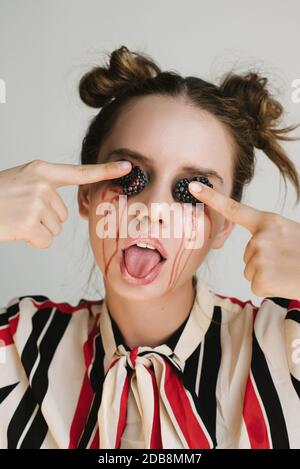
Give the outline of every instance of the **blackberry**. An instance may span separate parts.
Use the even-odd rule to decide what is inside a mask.
[[[197,181],[205,184],[212,188],[213,188],[213,186],[205,176],[196,176],[190,179],[184,178],[177,181],[174,187],[173,191],[173,195],[176,201],[180,202],[189,203],[195,204],[200,202],[198,201],[190,192],[188,188],[189,183],[192,181]]]
[[[131,172],[122,177],[111,180],[111,183],[121,185],[123,190],[123,195],[133,195],[137,194],[142,191],[149,181],[147,176],[145,172],[138,166],[133,166]]]

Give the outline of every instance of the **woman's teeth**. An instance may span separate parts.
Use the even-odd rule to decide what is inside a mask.
[[[147,248],[154,250],[156,249],[155,247],[148,243],[140,242],[136,243],[136,244],[138,247]]]

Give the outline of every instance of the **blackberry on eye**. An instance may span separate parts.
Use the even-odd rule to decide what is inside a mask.
[[[133,166],[130,173],[122,177],[111,180],[111,183],[116,184],[122,186],[124,196],[125,195],[133,195],[137,194],[142,191],[149,181],[147,176],[145,172],[138,166]]]
[[[199,203],[199,199],[198,201],[190,192],[188,188],[188,186],[191,181],[197,181],[205,184],[212,188],[213,188],[213,186],[209,181],[207,177],[203,176],[196,176],[190,179],[184,178],[177,181],[174,187],[173,191],[173,195],[176,201],[186,203],[190,203],[194,204]]]

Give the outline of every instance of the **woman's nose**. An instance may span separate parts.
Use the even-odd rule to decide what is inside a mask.
[[[140,220],[144,218],[147,213],[148,218],[152,223],[156,222],[163,223],[168,219],[168,212],[170,211],[171,205],[174,202],[169,187],[161,182],[156,182],[158,183],[147,186],[140,194],[139,202],[145,205],[145,210],[137,218]]]
[[[151,181],[149,185],[148,184],[140,194],[140,201],[150,207],[152,203],[153,204],[165,204],[171,205],[174,200],[171,191],[170,186],[170,182],[167,182],[164,178],[160,178],[160,179],[154,182]]]

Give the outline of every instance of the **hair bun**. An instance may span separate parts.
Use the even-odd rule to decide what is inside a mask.
[[[220,85],[220,89],[224,96],[235,99],[239,108],[242,112],[249,123],[252,133],[254,146],[262,149],[267,141],[269,136],[270,129],[275,127],[277,120],[283,115],[283,107],[271,94],[267,88],[268,79],[253,72],[249,72],[244,75],[228,74]]]
[[[80,78],[79,89],[80,99],[87,105],[95,108],[99,108],[105,105],[108,101],[122,93],[126,89],[138,81],[145,80],[153,77],[160,73],[160,69],[157,64],[144,53],[134,52],[130,51],[126,46],[121,46],[110,54],[109,59],[109,63],[103,66],[95,67]]]

